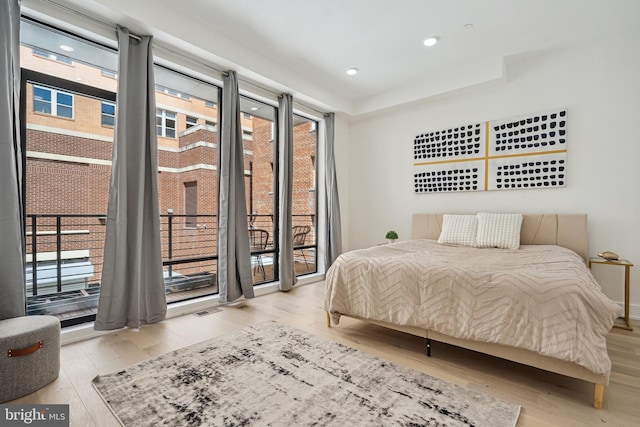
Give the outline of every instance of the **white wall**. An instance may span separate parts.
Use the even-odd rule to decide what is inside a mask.
[[[389,112],[352,120],[349,131],[348,174],[343,170],[339,181],[348,187],[348,199],[343,200],[343,229],[348,238],[346,249],[365,247],[384,241],[384,233],[391,228],[397,230],[401,239],[409,239],[412,212],[463,212],[494,211],[584,213],[589,215],[589,254],[594,255],[603,250],[613,250],[636,264],[631,273],[632,316],[640,318],[640,159],[640,56],[637,46],[637,40],[610,39],[593,44],[568,47],[560,50],[511,58],[506,62],[506,80],[498,84],[470,89]],[[418,133],[538,112],[565,107],[568,111],[567,149],[567,187],[559,189],[541,189],[435,194],[413,194],[412,140]],[[605,267],[594,271],[606,294],[616,302],[623,301],[623,268]]]

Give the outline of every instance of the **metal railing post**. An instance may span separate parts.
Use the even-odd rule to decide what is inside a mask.
[[[37,224],[36,226],[37,220],[35,215],[31,217],[31,222],[32,236],[31,234],[32,242],[31,246],[32,254],[32,295],[35,296],[38,294],[37,291]]]
[[[56,258],[57,280],[57,292],[62,292],[62,287],[61,254],[62,250],[61,223],[61,216],[57,214],[56,219]]]
[[[167,215],[168,219],[168,259],[171,260],[172,258],[172,245],[173,241],[172,236],[172,220],[173,216],[174,215],[171,214]],[[169,276],[170,277],[172,277],[172,264],[169,264],[168,268]]]

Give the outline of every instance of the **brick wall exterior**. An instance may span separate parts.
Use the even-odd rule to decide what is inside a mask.
[[[110,164],[95,164],[110,162],[113,148],[112,142],[81,136],[28,129],[26,143],[28,154],[26,176],[27,214],[73,214],[106,215],[111,169]],[[178,128],[179,137],[166,143],[167,138],[159,138],[158,164],[161,169],[158,176],[159,209],[161,216],[173,209],[173,259],[215,253],[216,231],[217,224],[214,217],[198,218],[198,228],[185,227],[185,183],[197,181],[197,198],[198,214],[213,215],[217,214],[217,178],[218,134],[215,127],[202,124],[188,130]],[[252,137],[243,141],[245,171],[253,171],[245,180],[248,207],[260,215],[257,225],[273,233],[274,191],[274,142],[271,138],[272,123],[254,116],[251,121]],[[316,132],[310,132],[309,123],[295,127],[293,215],[311,215],[315,209],[315,192],[308,190],[313,189],[314,158],[316,147]],[[101,272],[102,249],[105,229],[96,218],[64,219],[66,229],[89,230],[90,247],[82,237],[63,237],[63,251],[90,248],[90,255],[95,268],[94,280],[98,282]],[[33,113],[28,107],[27,123],[32,124],[32,119],[51,128],[58,121],[65,125],[55,132],[68,132],[69,120]],[[215,271],[215,261],[174,267],[184,274],[202,271]],[[38,253],[55,250],[55,242],[49,237],[39,237]],[[168,244],[167,217],[162,218],[163,259],[169,257],[166,249]],[[55,229],[51,219],[38,219],[38,232]],[[77,133],[102,135],[95,132],[95,119],[93,127],[82,121],[84,127],[72,129]],[[294,224],[301,223],[312,225],[311,218],[294,218]],[[29,237],[27,253],[32,242]],[[76,109],[76,117],[83,115]],[[251,186],[253,201],[249,199]],[[89,106],[86,111],[96,111]],[[99,120],[99,114],[93,118]]]

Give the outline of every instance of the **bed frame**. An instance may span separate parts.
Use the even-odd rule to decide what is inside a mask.
[[[594,383],[593,406],[599,410],[602,406],[605,385],[609,383],[609,376],[596,374],[583,367],[573,363],[541,355],[531,351],[498,344],[459,339],[433,331],[414,327],[408,327],[346,315],[354,318],[425,338],[427,342],[427,355],[430,356],[430,345],[431,339],[437,341],[476,351],[552,372]],[[587,256],[587,214],[524,214],[521,230],[521,245],[534,245],[551,244],[561,246],[572,250],[579,254],[586,262]],[[437,240],[441,232],[443,214],[413,214],[412,238]],[[330,316],[327,311],[327,326],[331,327]]]

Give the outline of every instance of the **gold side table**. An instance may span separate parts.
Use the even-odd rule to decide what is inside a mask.
[[[630,285],[630,269],[633,265],[630,261],[622,259],[618,260],[608,260],[601,258],[597,257],[593,257],[589,259],[589,268],[591,268],[592,264],[599,264],[619,266],[623,266],[625,269],[625,296],[624,315],[623,319],[625,324],[624,325],[614,324],[613,327],[615,327],[631,331],[634,331],[630,324],[629,313]]]

